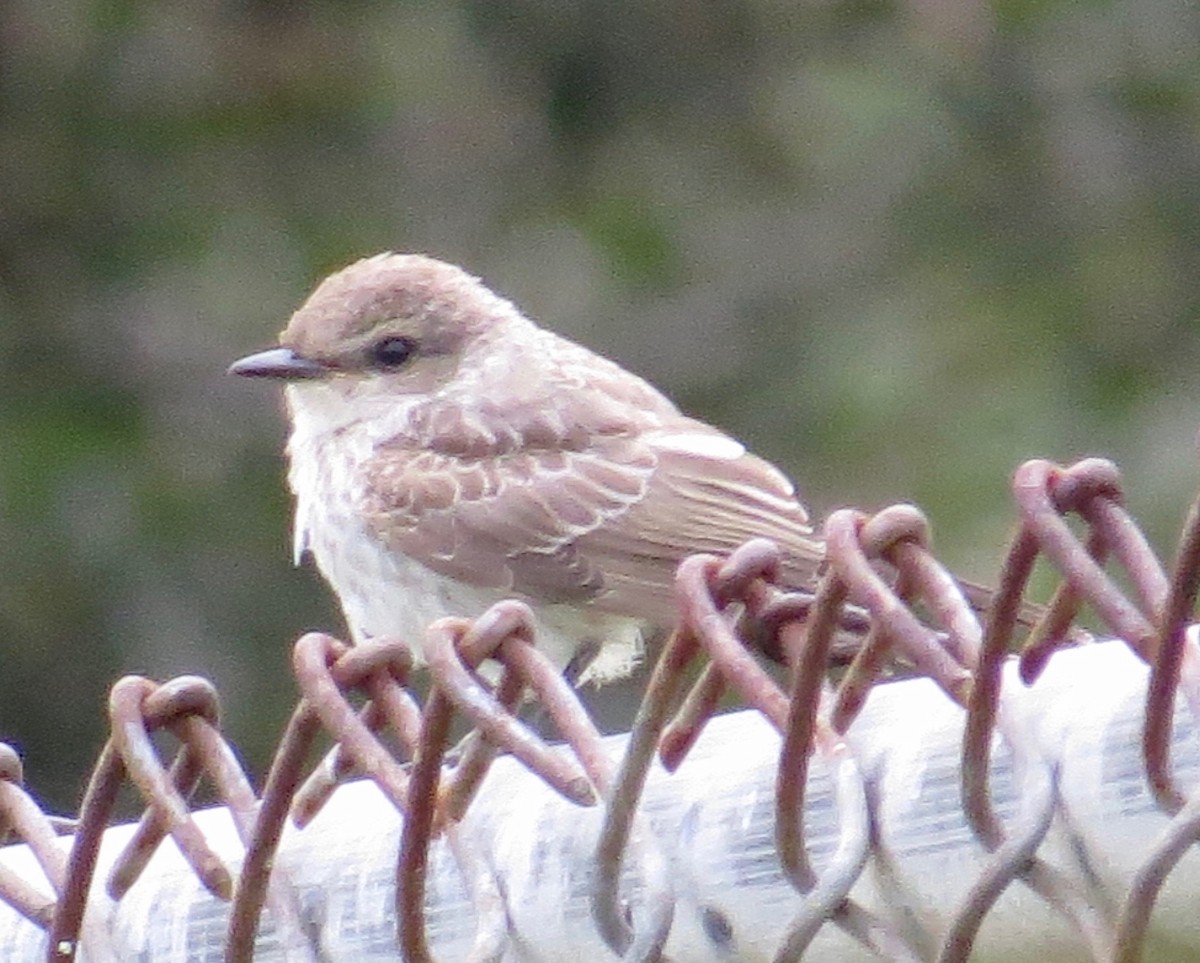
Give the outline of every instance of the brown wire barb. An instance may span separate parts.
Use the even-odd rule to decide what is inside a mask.
[[[826,569],[818,586],[785,586],[776,546],[756,539],[725,558],[694,555],[678,571],[679,625],[658,654],[631,730],[621,746],[601,737],[581,700],[537,647],[536,616],[523,602],[501,602],[475,620],[442,619],[420,640],[380,640],[354,647],[317,632],[297,641],[292,665],[301,694],[259,797],[220,732],[216,692],[203,679],[121,679],[110,694],[110,735],[66,841],[23,789],[20,759],[0,745],[0,829],[32,856],[28,871],[0,858],[0,902],[42,934],[37,954],[21,958],[115,960],[127,957],[129,933],[116,923],[169,837],[214,905],[227,904],[226,960],[249,961],[279,950],[287,960],[339,959],[332,927],[351,918],[329,910],[331,890],[288,854],[287,842],[317,831],[349,778],[366,778],[395,817],[387,920],[397,958],[418,963],[442,958],[446,919],[433,911],[454,894],[457,943],[470,961],[550,957],[537,942],[560,930],[573,933],[583,959],[607,951],[628,960],[732,958],[747,938],[757,959],[824,958],[847,937],[878,958],[965,961],[1011,885],[1025,886],[1096,960],[1136,961],[1144,954],[1161,888],[1200,834],[1200,799],[1170,753],[1200,768],[1177,726],[1194,733],[1200,706],[1200,664],[1192,616],[1200,579],[1200,499],[1191,508],[1169,574],[1124,508],[1120,477],[1112,463],[1091,458],[1067,467],[1031,460],[1012,479],[1019,519],[993,599],[984,611],[932,554],[927,521],[913,506],[833,513],[825,523]],[[1141,789],[1163,815],[1162,834],[1139,854],[1123,890],[1115,894],[1101,869],[1087,804],[1078,798],[1075,752],[1056,743],[1052,708],[1033,711],[1040,689],[1069,684],[1054,678],[1065,647],[1081,640],[1072,622],[1085,606],[1147,666],[1140,716]],[[974,861],[957,873],[955,897],[929,903],[914,867],[922,860],[916,818],[938,766],[945,768],[964,839],[974,839]],[[696,790],[688,774],[737,757],[717,708],[735,699],[764,719],[771,772],[745,794],[710,781]],[[958,721],[959,743],[944,761],[906,769],[906,732],[926,732],[924,718],[887,721],[886,708],[907,684],[925,693],[922,712]],[[242,855],[219,855],[187,801],[206,778],[231,818]],[[1040,557],[1058,572],[1062,582],[1011,663],[1027,583]],[[522,769],[547,816],[532,844],[514,850],[509,835],[530,832],[517,810],[495,822]],[[123,783],[132,784],[147,810],[117,851],[101,859],[101,844]],[[709,865],[711,840],[763,820],[770,828],[761,844],[746,840]],[[732,887],[715,893],[705,886],[760,845],[770,848],[770,870],[729,872]],[[564,918],[531,928],[528,915],[561,889]],[[737,889],[766,886],[780,904],[764,920]],[[520,718],[532,704],[547,717],[562,743],[550,745]],[[417,642],[431,685],[423,700],[412,690]],[[153,735],[163,730],[179,741],[173,761],[161,763]],[[727,815],[705,824],[708,802],[728,796]],[[323,732],[333,746],[314,766],[309,759]],[[1105,569],[1118,564],[1132,591],[1128,598]],[[470,728],[456,750],[449,745],[455,718]],[[673,788],[702,793],[676,811]],[[926,680],[883,687],[897,673]],[[550,872],[557,854],[580,854]]]

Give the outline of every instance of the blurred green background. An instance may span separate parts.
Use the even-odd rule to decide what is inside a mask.
[[[1165,554],[1195,485],[1200,254],[1200,14],[1194,4],[1152,2],[793,2],[238,2],[5,0],[0,16],[0,736],[23,749],[31,786],[51,805],[70,810],[103,737],[104,692],[120,674],[204,673],[221,687],[229,730],[259,773],[294,698],[287,647],[304,628],[341,628],[319,578],[291,567],[279,397],[270,387],[225,377],[228,362],[268,343],[323,273],[380,249],[423,250],[464,264],[549,326],[625,363],[788,470],[817,511],[916,499],[932,517],[941,554],[965,575],[990,580],[1013,519],[1006,479],[1023,458],[1106,454],[1123,465],[1133,506]]]

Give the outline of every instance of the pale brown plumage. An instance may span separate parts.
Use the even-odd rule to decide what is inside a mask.
[[[787,478],[719,430],[685,416],[650,384],[586,349],[539,328],[461,269],[422,256],[386,254],[358,262],[325,280],[292,318],[277,348],[242,360],[232,368],[236,373],[286,379],[293,423],[290,480],[297,497],[296,548],[309,550],[341,599],[355,637],[416,633],[421,620],[437,614],[476,615],[494,599],[515,595],[531,601],[560,640],[558,660],[564,663],[574,647],[625,623],[664,628],[675,620],[671,588],[677,564],[691,552],[727,552],[755,535],[774,539],[784,551],[786,579],[797,587],[810,586],[824,553]]]
[[[704,457],[703,440],[728,445],[729,438],[662,405],[652,413],[630,407],[626,416],[591,425],[588,415],[599,407],[590,393],[612,388],[597,383],[558,396],[551,420],[543,410],[524,410],[503,418],[503,437],[472,429],[459,409],[441,425],[388,439],[367,466],[367,484],[361,506],[375,534],[389,546],[449,577],[547,602],[568,602],[666,625],[674,615],[670,586],[677,563],[692,552],[727,553],[751,537],[767,535],[782,544],[788,559],[787,574],[799,585],[809,584],[822,554],[805,514],[782,475],[750,453],[731,459]],[[682,438],[699,450],[673,450],[671,442]],[[412,421],[419,425],[425,412],[418,408]]]

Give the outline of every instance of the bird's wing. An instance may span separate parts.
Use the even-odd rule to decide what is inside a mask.
[[[822,542],[813,534],[808,518],[789,481],[771,464],[745,451],[739,443],[704,424],[680,418],[644,440],[656,456],[656,470],[643,498],[612,524],[596,528],[576,541],[578,550],[598,563],[607,574],[606,585],[615,602],[641,612],[660,612],[669,621],[674,620],[675,606],[672,595],[675,569],[683,558],[695,552],[727,554],[752,537],[772,538],[784,552],[784,579],[794,587],[811,587],[824,555]]]
[[[805,582],[818,565],[822,551],[787,480],[769,464],[745,452],[739,443],[704,424],[677,415],[649,432],[592,437],[578,450],[523,446],[482,454],[383,446],[371,463],[362,507],[376,535],[392,548],[441,573],[472,584],[511,591],[541,602],[569,602],[665,624],[673,620],[672,583],[678,561],[692,552],[728,552],[752,536],[777,539]]]

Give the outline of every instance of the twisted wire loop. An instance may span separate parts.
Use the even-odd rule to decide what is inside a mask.
[[[775,959],[782,961],[798,959],[825,920],[832,919],[850,935],[874,950],[903,943],[882,920],[847,897],[867,859],[870,835],[863,783],[847,749],[825,724],[814,721],[824,663],[838,622],[839,599],[818,594],[814,615],[811,598],[786,599],[773,584],[779,569],[778,551],[770,542],[755,540],[735,551],[726,562],[713,556],[692,556],[680,566],[677,583],[682,619],[658,662],[634,727],[610,805],[600,847],[620,845],[627,836],[628,817],[643,787],[656,746],[668,771],[676,768],[693,745],[715,703],[714,695],[730,685],[783,736],[777,791],[777,839],[787,880],[805,897],[801,910],[789,925]],[[816,874],[806,861],[803,826],[803,790],[809,755],[815,745],[834,778],[841,831],[835,853],[822,874]],[[825,630],[811,663],[822,663],[819,672],[794,671],[798,689],[817,688],[792,701],[757,664],[736,630],[750,621],[772,626],[777,638],[769,648],[780,652],[794,668],[806,646],[804,624],[821,624]],[[702,654],[710,661],[673,721],[667,722],[672,708],[679,700],[688,665]]]
[[[323,633],[308,633],[293,648],[293,668],[302,693],[273,760],[247,844],[247,851],[230,915],[225,959],[239,962],[252,960],[261,914],[269,896],[275,857],[289,811],[299,827],[315,818],[340,774],[357,773],[369,777],[392,804],[403,812],[408,802],[410,777],[376,736],[387,725],[404,748],[413,750],[416,726],[413,700],[403,689],[412,661],[411,652],[397,640],[374,640],[353,648]],[[304,764],[322,726],[333,735],[337,747],[304,782]],[[347,699],[346,692],[362,688],[372,700],[356,711]]]
[[[1021,527],[1011,545],[1002,575],[998,606],[1011,606],[1028,580],[1037,552],[1047,555],[1064,578],[1043,624],[1037,627],[1021,652],[1021,678],[1032,683],[1063,640],[1053,633],[1073,618],[1082,602],[1088,602],[1108,627],[1151,667],[1141,737],[1146,780],[1160,808],[1174,818],[1133,879],[1116,919],[1086,933],[1095,956],[1130,962],[1140,959],[1153,903],[1167,875],[1190,845],[1200,839],[1200,801],[1188,799],[1175,782],[1169,765],[1175,694],[1181,687],[1194,718],[1200,718],[1200,661],[1194,629],[1188,630],[1200,579],[1200,502],[1193,502],[1181,538],[1173,573],[1169,580],[1142,533],[1122,506],[1123,495],[1117,466],[1103,459],[1086,459],[1066,468],[1041,460],[1027,462],[1014,473],[1013,489],[1022,517]],[[995,716],[995,696],[971,708],[964,761],[964,782],[968,766],[977,771],[982,743]],[[1008,640],[1004,618],[991,619],[985,649],[993,666],[987,675],[998,679],[998,662]],[[1130,601],[1100,567],[1110,554],[1115,556],[1130,579],[1137,602]],[[1074,511],[1090,526],[1086,546],[1074,537],[1062,516]]]
[[[379,756],[380,747],[364,733],[391,732],[403,754],[410,759],[416,754],[420,728],[420,706],[405,686],[413,663],[410,649],[398,639],[381,639],[350,647],[330,638],[319,636],[309,641],[301,640],[308,648],[297,656],[302,659],[301,684],[316,696],[315,703],[324,707],[324,719],[330,732],[336,735],[352,727],[360,751],[356,753],[349,743],[336,738],[333,746],[297,791],[289,810],[294,824],[301,829],[315,818],[341,781],[366,774],[374,761],[380,766],[383,793],[398,807],[403,798],[407,776],[392,763],[390,755]],[[369,697],[357,713],[362,727],[348,721],[345,700],[334,694],[331,684],[341,693],[359,689]]]
[[[397,916],[402,953],[408,961],[431,960],[424,932],[424,887],[429,843],[436,832],[446,830],[454,852],[462,854],[454,833],[497,751],[503,749],[571,803],[589,807],[608,794],[613,781],[612,768],[596,728],[574,692],[547,657],[534,647],[534,614],[522,603],[509,601],[496,604],[476,620],[442,619],[429,629],[425,649],[434,683],[425,711],[421,747],[413,771],[413,801],[402,830],[397,882]],[[598,926],[610,945],[628,959],[658,959],[669,930],[672,906],[665,865],[649,833],[635,843],[644,885],[642,918],[631,928],[618,906],[616,886],[611,887],[612,900],[597,909]],[[502,951],[506,917],[496,910],[494,881],[484,872],[470,872],[483,864],[477,858],[471,863],[459,862],[479,915],[471,959],[492,959]],[[562,752],[553,750],[513,715],[525,691],[532,694],[582,767],[582,772]],[[461,712],[476,726],[454,774],[441,786],[442,758],[453,711]],[[504,667],[494,693],[484,686],[474,670],[488,657]],[[621,854],[599,857],[598,876],[604,877],[621,864]]]
[[[423,714],[420,747],[412,770],[413,792],[403,826],[397,870],[396,915],[401,952],[410,963],[433,961],[425,930],[424,906],[429,847],[433,837],[450,822],[451,849],[459,856],[460,871],[468,883],[476,910],[476,934],[470,959],[497,959],[507,944],[507,923],[502,902],[494,898],[496,888],[478,857],[466,861],[466,847],[456,844],[453,823],[460,820],[498,748],[506,749],[568,800],[580,805],[593,805],[597,798],[587,775],[550,747],[512,714],[526,686],[536,692],[553,720],[574,743],[599,742],[599,736],[575,700],[548,661],[532,647],[533,614],[520,602],[501,602],[473,623],[462,619],[441,619],[428,629],[425,649],[434,683]],[[470,718],[481,737],[467,747],[459,770],[446,787],[441,786],[442,764],[456,710]],[[496,658],[504,668],[494,694],[472,672],[488,657]],[[579,758],[593,759],[596,749],[584,749]]]
[[[1014,879],[1020,878],[1066,917],[1094,948],[1103,947],[1106,934],[1091,912],[1085,895],[1077,893],[1065,876],[1034,855],[1049,829],[1056,805],[1054,766],[1040,756],[1032,740],[1002,696],[1001,673],[1007,642],[1020,607],[1020,596],[1000,596],[989,636],[983,633],[958,584],[930,554],[927,522],[916,508],[896,505],[862,524],[859,535],[868,558],[885,559],[895,567],[908,595],[923,599],[944,633],[940,640],[964,672],[971,673],[969,686],[942,686],[954,698],[965,694],[967,718],[962,761],[961,792],[964,811],[972,831],[994,858],[951,921],[938,958],[946,963],[966,959],[986,912]],[[1019,796],[1022,808],[1016,821],[1020,831],[1010,836],[993,809],[988,784],[993,729],[998,727],[1012,755],[1014,767],[1025,786]],[[831,539],[831,563],[837,568],[849,538]],[[841,517],[829,520],[831,527],[844,525]],[[927,628],[929,640],[936,638]],[[860,561],[856,570],[865,571]]]
[[[122,782],[127,776],[146,802],[148,807],[125,849],[115,858],[106,889],[111,900],[119,900],[135,882],[163,839],[169,834],[199,880],[216,898],[227,901],[232,893],[232,873],[212,851],[190,814],[186,800],[206,774],[244,836],[253,818],[256,800],[238,760],[217,729],[219,713],[216,691],[206,680],[186,675],[161,685],[134,675],[119,681],[112,689],[109,704],[111,735],[90,781],[63,876],[54,886],[60,895],[50,923],[47,959],[73,960],[82,935],[88,939],[89,952],[112,953],[98,920],[85,924],[85,911],[102,835]],[[172,732],[182,744],[168,771],[162,767],[150,735],[161,728]],[[281,918],[295,925],[295,913],[281,912]],[[94,899],[90,908],[97,913],[100,907]]]

